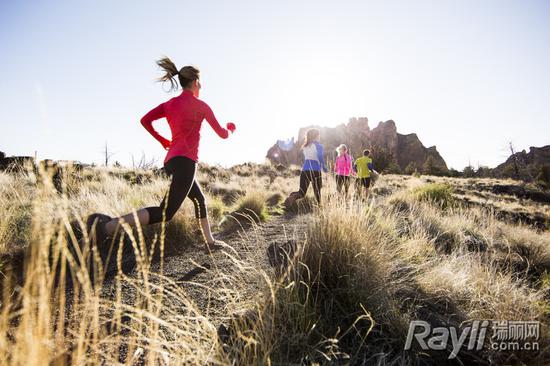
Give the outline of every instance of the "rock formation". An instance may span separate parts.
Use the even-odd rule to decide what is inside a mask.
[[[543,167],[550,166],[550,144],[542,147],[530,147],[528,152],[523,150],[512,155],[503,163],[493,169],[493,175],[499,177],[509,177],[518,179],[531,180],[537,176]]]
[[[335,156],[335,148],[342,143],[346,144],[354,157],[359,157],[365,148],[371,149],[375,162],[385,162],[382,168],[378,163],[378,170],[393,167],[393,170],[404,171],[407,167],[412,166],[422,170],[429,158],[432,165],[442,172],[447,172],[447,165],[434,146],[427,148],[422,144],[416,134],[405,135],[397,133],[395,122],[391,120],[380,122],[376,128],[370,129],[367,118],[361,118],[351,118],[347,124],[342,124],[333,128],[314,126],[299,129],[297,141],[293,148],[287,151],[281,148],[281,144],[276,143],[267,151],[267,157],[272,163],[285,165],[294,164],[300,165],[303,158],[300,150],[306,131],[310,128],[318,128],[321,133],[321,142],[325,148],[326,159],[332,161]]]

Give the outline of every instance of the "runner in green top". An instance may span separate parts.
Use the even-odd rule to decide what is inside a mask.
[[[355,160],[355,168],[359,182],[360,187],[364,187],[365,198],[368,198],[370,183],[371,185],[371,171],[374,170],[372,159],[370,156],[370,150],[363,150],[363,156]]]

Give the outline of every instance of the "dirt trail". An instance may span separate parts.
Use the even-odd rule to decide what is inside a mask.
[[[223,322],[230,313],[246,306],[249,302],[253,301],[264,287],[265,281],[260,274],[260,270],[273,276],[274,270],[268,257],[268,249],[270,245],[283,246],[287,243],[303,241],[305,228],[312,216],[308,215],[288,216],[284,215],[273,217],[266,222],[229,235],[216,237],[228,243],[228,247],[208,253],[204,250],[204,246],[198,244],[187,247],[165,258],[163,274],[184,288],[204,315],[208,317],[216,324]],[[104,288],[107,296],[115,293],[115,275],[105,281]],[[125,302],[131,302],[134,296],[132,288],[128,287],[123,290]],[[125,271],[128,276],[137,278],[137,270],[134,268],[129,271]],[[160,272],[160,263],[152,264],[152,272]]]

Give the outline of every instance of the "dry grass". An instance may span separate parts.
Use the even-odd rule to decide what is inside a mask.
[[[374,188],[370,202],[336,196],[333,181],[327,180],[323,193],[323,205],[308,214],[310,218],[283,272],[267,273],[235,252],[226,251],[234,270],[216,269],[216,282],[195,284],[224,303],[216,319],[197,304],[193,293],[162,271],[167,243],[177,242],[184,246],[198,240],[189,202],[170,223],[144,229],[126,227],[120,241],[128,244],[136,259],[136,270],[132,276],[123,272],[120,264],[113,280],[115,293],[106,293],[103,263],[96,248],[90,248],[86,236],[78,242],[74,221],[96,210],[115,216],[146,205],[158,204],[168,185],[167,179],[147,174],[141,185],[123,171],[89,171],[65,187],[65,194],[58,194],[47,180],[37,179],[32,173],[0,174],[0,208],[5,214],[0,224],[0,252],[4,253],[17,246],[28,250],[24,280],[18,287],[9,285],[10,276],[4,278],[0,322],[0,364],[12,365],[71,364],[144,364],[153,365],[204,364],[220,365],[243,364],[441,364],[447,362],[448,351],[403,351],[409,320],[422,319],[436,325],[455,325],[459,327],[474,319],[517,320],[539,320],[542,324],[539,352],[499,353],[486,347],[476,355],[461,351],[458,358],[465,364],[481,360],[503,363],[547,363],[550,356],[549,311],[550,233],[526,225],[503,222],[492,209],[463,205],[454,190],[465,188],[465,180],[392,176],[382,177]],[[244,164],[230,173],[220,168],[203,168],[198,176],[208,194],[209,212],[218,224],[228,212],[247,214],[254,223],[268,219],[268,202],[276,202],[297,188],[297,178],[292,172],[273,177],[273,168]],[[228,205],[222,194],[238,189],[243,191]],[[222,343],[216,330],[221,318],[228,327]],[[260,288],[245,289],[246,278],[259,278]],[[116,247],[116,261],[124,261],[122,245]],[[255,226],[246,229],[254,234]]]
[[[243,229],[251,226],[251,224],[266,221],[269,216],[267,205],[267,196],[265,192],[253,190],[249,190],[245,195],[240,197],[233,203],[231,212],[222,220],[221,227],[226,231],[233,231],[240,228]]]
[[[0,211],[2,215],[0,222],[0,253],[8,251],[14,248],[26,245],[29,241],[29,233],[30,229],[29,224],[31,220],[32,206],[33,197],[35,192],[33,188],[34,185],[31,177],[26,174],[13,175],[0,172]]]

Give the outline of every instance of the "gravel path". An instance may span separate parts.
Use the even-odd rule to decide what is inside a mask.
[[[273,279],[274,271],[273,254],[270,262],[269,254],[292,243],[302,242],[305,237],[304,233],[308,220],[311,220],[311,215],[285,216],[274,216],[266,222],[225,236],[217,235],[219,239],[224,240],[228,246],[210,253],[206,252],[203,245],[189,246],[166,257],[164,261],[163,274],[186,292],[204,316],[209,318],[217,326],[233,313],[246,308],[248,304],[257,300],[265,288],[266,282],[262,273]],[[104,293],[107,297],[114,296],[116,285],[116,275],[114,273],[104,281]],[[132,303],[135,296],[135,288],[123,285],[124,302]],[[126,268],[124,272],[128,277],[138,279],[140,274],[132,263],[133,268]],[[160,273],[160,262],[151,264],[151,272]],[[174,307],[179,304],[169,304]]]

